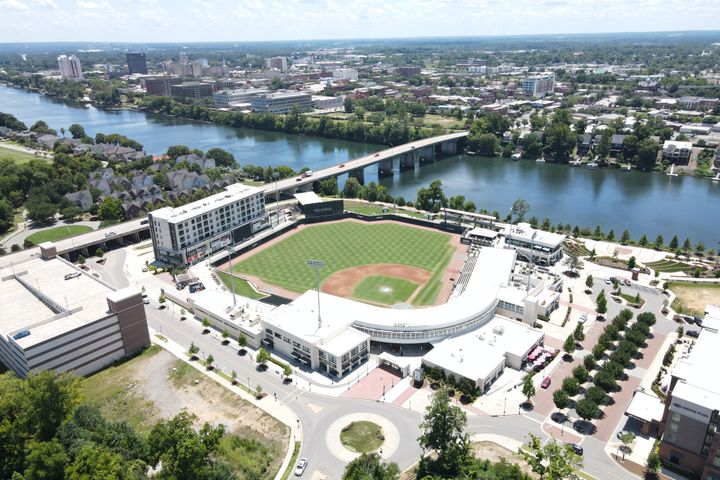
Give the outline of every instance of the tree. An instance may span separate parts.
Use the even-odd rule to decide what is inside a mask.
[[[529,434],[530,440],[525,448],[520,448],[520,453],[531,467],[532,471],[538,474],[542,479],[553,480],[560,480],[576,477],[576,473],[582,468],[582,459],[564,444],[557,442],[553,439],[544,444],[539,437]]]
[[[597,363],[593,355],[586,355],[583,359],[583,364],[588,371],[590,371],[594,369]]]
[[[291,365],[285,364],[283,366],[283,375],[287,380],[292,374],[292,370],[290,366]]]
[[[591,274],[586,277],[586,283],[585,281],[586,286],[590,289],[592,288],[594,284],[594,280]]]
[[[238,345],[241,351],[244,351],[247,345],[247,337],[242,333],[240,333],[238,337]]]
[[[617,386],[617,380],[613,374],[603,369],[595,375],[594,380],[594,384],[601,388],[606,392],[611,392],[615,390]]]
[[[34,222],[43,224],[48,223],[52,220],[57,210],[57,206],[51,202],[47,195],[31,195],[26,202],[26,207],[28,214],[28,218]]]
[[[45,121],[40,120],[36,122],[31,126],[29,130],[36,133],[41,134],[50,134],[55,135],[58,133],[54,130],[49,128],[49,127]]]
[[[660,145],[654,140],[650,138],[647,138],[638,143],[637,148],[637,153],[635,163],[638,170],[647,171],[653,170],[657,161],[658,152]]]
[[[106,197],[98,207],[98,218],[104,222],[120,222],[123,218],[122,202],[119,198]]]
[[[214,358],[211,354],[209,354],[205,361],[207,369],[210,370],[214,367],[212,365],[214,362]]]
[[[215,147],[206,152],[206,156],[215,160],[216,166],[221,167],[226,167],[230,168],[236,165],[236,161],[233,154],[221,148]]]
[[[95,256],[99,258],[103,257],[104,253],[104,251],[102,248],[98,247],[95,251]]]
[[[563,409],[568,407],[569,402],[569,398],[568,393],[561,389],[553,391],[553,398],[555,406],[559,409]]]
[[[136,478],[127,462],[118,454],[112,452],[107,446],[88,441],[80,448],[79,452],[72,463],[68,465],[65,471],[65,480],[78,480],[99,479],[130,480]]]
[[[643,234],[638,242],[639,245],[643,247],[647,246],[649,242],[649,241],[646,235],[644,234]]]
[[[364,453],[345,466],[346,467],[342,479],[345,480],[398,480],[400,472],[398,466],[394,463],[386,465],[381,460],[380,456],[375,453]]]
[[[55,439],[47,442],[30,441],[26,446],[25,468],[23,475],[23,480],[52,480],[64,478],[64,470],[68,461],[68,457],[62,444]]]
[[[234,370],[232,370],[231,375],[231,382],[234,386],[237,382],[237,372]]]
[[[174,146],[170,146],[165,154],[172,160],[176,160],[179,156],[189,155],[191,152],[190,148],[184,145],[176,145]]]
[[[584,383],[587,379],[589,375],[588,370],[583,366],[585,365],[580,364],[575,367],[572,372],[575,379],[580,383]]]
[[[208,317],[204,317],[201,322],[203,327],[203,333],[208,333],[210,330],[211,323]]]
[[[260,365],[264,367],[269,359],[270,359],[270,355],[268,351],[263,348],[260,348],[257,353],[256,356],[256,362]]]
[[[192,426],[198,417],[183,411],[169,420],[161,419],[153,427],[148,437],[150,449],[148,457],[150,464],[155,467],[162,464],[162,477],[177,480],[210,480],[216,478],[213,474],[213,468],[216,464],[215,456],[225,432],[223,425],[213,426],[206,422],[198,431]]]
[[[527,374],[524,378],[522,389],[522,393],[526,398],[528,403],[530,403],[531,398],[536,394],[536,389],[533,383],[533,374]]]
[[[689,238],[686,238],[684,241],[683,246],[682,248],[685,253],[689,252],[692,246],[692,245]]]
[[[661,250],[664,244],[664,239],[663,235],[658,235],[653,245],[656,250]]]
[[[7,200],[1,197],[0,198],[0,234],[8,230],[14,223],[14,210],[12,204]]]
[[[575,410],[580,417],[585,420],[589,421],[596,418],[599,414],[600,410],[597,404],[587,398],[584,398],[575,403]]]
[[[524,137],[521,141],[523,147],[522,156],[524,158],[535,159],[541,156],[543,147],[541,139],[539,133],[531,132]]]
[[[675,251],[677,250],[679,245],[679,241],[677,237],[677,235],[674,235],[670,242],[668,246],[670,250]]]
[[[586,390],[585,397],[598,405],[602,404],[606,401],[608,397],[604,390],[597,386],[593,386]]]
[[[196,358],[200,350],[198,346],[193,343],[191,343],[188,352],[190,354],[191,358],[192,359]]]
[[[227,345],[229,342],[230,332],[226,329],[228,328],[224,328],[221,334],[221,335],[223,339],[223,344]]]
[[[623,460],[625,457],[625,453],[629,454],[632,453],[632,448],[631,446],[634,441],[636,437],[634,433],[630,432],[626,432],[620,435],[620,439],[623,444],[621,450],[623,453]]]
[[[495,156],[499,146],[499,141],[495,134],[491,133],[485,133],[469,139],[470,146],[475,148],[478,154],[489,156]]]
[[[562,389],[568,394],[568,396],[572,397],[579,394],[581,390],[581,387],[578,381],[573,377],[566,377],[563,381],[562,385]]]
[[[621,236],[620,242],[622,243],[620,244],[627,244],[630,240],[631,238],[629,233],[628,230],[624,230]]]
[[[601,314],[605,314],[607,311],[607,299],[606,299],[604,290],[601,290],[596,299],[596,309],[597,313]]]
[[[545,155],[555,162],[560,163],[568,163],[571,154],[577,143],[577,136],[572,131],[569,126],[563,123],[555,123],[546,128],[545,133],[545,144],[544,151]]]
[[[563,264],[569,268],[570,272],[573,276],[577,276],[577,270],[583,268],[584,264],[582,260],[576,255],[572,254],[567,254],[566,258],[563,260]]]
[[[572,334],[573,339],[578,342],[582,342],[585,338],[585,335],[583,329],[583,323],[578,322]]]
[[[361,188],[359,181],[354,177],[349,177],[345,182],[342,193],[343,198],[358,198]]]
[[[635,256],[631,256],[628,261],[628,269],[630,270],[634,269],[637,265],[637,261]]]
[[[71,134],[73,139],[81,139],[87,136],[84,127],[78,124],[73,124],[69,126],[69,131]]]
[[[526,200],[522,199],[517,199],[512,206],[511,213],[517,217],[517,222],[522,222],[525,216],[530,209],[530,205]]]
[[[469,438],[464,432],[467,420],[466,414],[458,407],[451,404],[447,389],[442,387],[434,393],[430,405],[426,406],[426,411],[423,421],[420,426],[421,435],[418,439],[420,446],[426,450],[434,450],[437,455],[437,466],[444,475],[452,477],[458,476],[462,467],[471,456]]]

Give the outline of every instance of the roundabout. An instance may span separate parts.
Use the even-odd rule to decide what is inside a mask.
[[[362,453],[376,452],[384,459],[391,457],[395,452],[399,445],[400,436],[398,428],[388,419],[380,415],[369,413],[355,413],[338,418],[327,428],[325,440],[329,451],[337,458],[346,463],[352,461]]]

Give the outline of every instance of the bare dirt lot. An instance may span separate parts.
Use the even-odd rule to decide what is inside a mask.
[[[672,306],[677,311],[683,313],[690,313],[698,315],[702,315],[707,305],[720,305],[720,285],[716,284],[686,283],[674,282],[669,285],[669,289],[676,294],[677,297]]]

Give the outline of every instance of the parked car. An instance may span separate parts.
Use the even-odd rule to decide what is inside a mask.
[[[23,330],[13,335],[12,337],[14,340],[18,340],[28,336],[30,335],[30,331],[28,330]]]
[[[144,298],[143,301],[144,304],[146,305],[150,304],[150,300],[148,298]]]
[[[296,180],[296,182],[298,182],[302,180],[302,177],[297,177]]]
[[[540,388],[546,389],[550,386],[551,382],[551,378],[550,376],[546,376],[542,381],[540,385],[542,387]]]
[[[345,166],[344,162],[343,164],[341,164],[340,163],[339,168],[344,168]]]
[[[143,224],[148,224],[149,222],[149,220],[147,219],[143,219],[145,220],[141,220],[140,224],[145,225]]]
[[[612,282],[610,278],[606,278],[604,281],[605,283],[609,285],[610,284],[612,284]]]
[[[702,326],[703,322],[703,319],[701,317],[697,316],[695,316],[694,319],[694,323],[699,326]]]
[[[105,236],[106,238],[111,237],[117,235],[116,232],[111,232],[113,231],[105,233]]]
[[[377,153],[373,156],[375,157],[379,157],[379,153]]]
[[[578,455],[582,456],[583,454],[583,448],[580,446],[576,444],[572,443],[568,444],[568,445],[573,452]]]
[[[699,336],[699,332],[695,330],[690,330],[686,332],[686,335],[693,338],[698,338]]]
[[[631,281],[628,279],[624,279],[623,282],[626,286],[631,286]]]
[[[294,472],[295,477],[296,476],[301,476],[304,472],[307,466],[308,462],[309,461],[305,458],[301,458],[298,463]]]
[[[582,313],[579,319],[580,324],[581,323],[585,323],[586,322],[588,317],[587,314],[588,313]]]

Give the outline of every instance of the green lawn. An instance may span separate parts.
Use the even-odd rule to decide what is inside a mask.
[[[220,279],[230,291],[234,286],[234,290],[237,295],[256,300],[264,298],[267,296],[254,290],[250,284],[246,280],[240,279],[236,277],[231,281],[230,275],[217,269],[216,273]]]
[[[342,444],[347,448],[353,451],[361,453],[372,452],[378,449],[382,445],[384,440],[382,428],[378,425],[372,422],[366,421],[353,422],[349,425],[342,429],[340,437]]]
[[[315,287],[315,271],[306,264],[308,259],[317,259],[325,261],[326,265],[320,272],[320,282],[335,272],[356,266],[383,263],[403,264],[426,269],[434,272],[445,267],[455,248],[449,244],[451,236],[444,233],[429,231],[393,223],[378,224],[345,221],[310,226],[234,265],[234,272],[260,277],[265,282],[296,292],[302,292]]]
[[[392,305],[405,302],[419,286],[417,284],[403,279],[384,276],[369,276],[360,281],[353,291],[353,297],[360,299],[388,305]],[[390,291],[381,291],[386,287]]]
[[[438,268],[436,268],[432,277],[414,299],[412,303],[417,306],[433,305],[441,289],[443,272],[447,267],[454,252],[452,249],[447,251],[443,258],[439,261]]]
[[[0,147],[0,159],[9,159],[17,164],[21,164],[28,163],[29,161],[34,159],[45,160],[44,158],[37,156],[33,155],[29,153],[18,151],[1,146]]]
[[[647,263],[646,266],[655,270],[659,272],[671,273],[694,270],[690,264],[682,262],[672,260],[668,259],[664,259],[656,262]]]
[[[396,213],[400,215],[404,215],[416,218],[425,219],[427,215],[423,213],[410,210],[405,210],[399,207],[396,211],[392,206],[386,207],[381,204],[361,202],[349,200],[344,200],[344,209],[348,211],[364,215],[377,215],[392,214]],[[387,208],[387,211],[384,211],[383,208]]]
[[[67,226],[60,226],[37,232],[27,237],[27,240],[36,245],[48,241],[57,241],[72,237],[81,234],[89,232],[93,230],[91,227],[79,225],[71,225]]]

